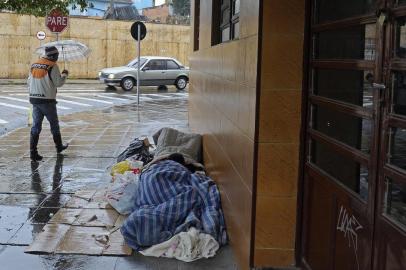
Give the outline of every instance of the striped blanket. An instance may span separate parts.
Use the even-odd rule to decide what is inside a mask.
[[[227,238],[225,223],[220,201],[220,195],[216,185],[209,177],[199,174],[193,174],[180,164],[169,160],[165,160],[152,165],[149,169],[141,174],[139,186],[136,197],[136,210],[127,218],[122,227],[121,231],[128,245],[137,251],[145,249],[153,245],[161,243],[169,239],[173,236],[181,232],[186,232],[189,228],[194,227],[204,233],[210,234],[218,241],[220,245],[226,244]]]

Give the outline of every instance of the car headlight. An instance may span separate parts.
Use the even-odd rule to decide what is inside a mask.
[[[113,74],[109,74],[108,77],[110,79],[114,79],[115,75]]]
[[[100,77],[102,74],[101,70],[100,72],[99,70],[98,76]]]

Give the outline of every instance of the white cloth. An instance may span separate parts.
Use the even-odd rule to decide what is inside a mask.
[[[182,232],[174,236],[168,240],[162,243],[152,246],[145,250],[139,252],[145,256],[161,257],[174,258],[186,262],[191,262],[203,258],[209,258],[215,256],[219,246],[218,242],[209,234],[200,233],[196,228],[192,227],[186,232]]]

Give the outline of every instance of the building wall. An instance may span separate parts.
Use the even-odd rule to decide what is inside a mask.
[[[241,27],[241,39],[217,45],[211,47],[211,29],[212,1],[200,1],[200,17],[199,50],[192,53],[190,60],[191,66],[190,101],[189,119],[192,129],[204,134],[204,155],[206,167],[219,186],[228,229],[233,249],[242,269],[247,269],[250,264],[254,267],[289,267],[295,264],[294,258],[298,179],[303,58],[304,20],[304,0],[283,0],[259,1],[241,1],[240,23]]]
[[[61,34],[60,39],[72,39],[86,44],[92,51],[88,59],[66,63],[66,67],[70,72],[70,78],[96,78],[101,68],[125,65],[136,56],[136,44],[129,32],[133,22],[127,21],[117,21],[83,18],[70,18],[70,26]],[[36,33],[41,30],[47,32],[47,37],[42,43],[54,41],[56,37],[45,28],[45,18],[7,13],[0,13],[0,49],[2,53],[2,58],[0,68],[0,78],[27,78],[30,63],[39,57],[34,52],[36,48],[40,46],[40,42],[36,37]],[[185,65],[189,65],[190,41],[190,26],[155,24],[146,24],[147,36],[142,42],[141,55],[155,55],[175,57]]]
[[[225,213],[227,226],[231,244],[242,269],[248,269],[251,253],[251,232],[253,201],[253,173],[255,130],[255,112],[257,73],[258,31],[259,0],[241,1],[240,22],[240,39],[211,47],[212,7],[212,0],[200,0],[200,27],[199,50],[192,53],[190,58],[191,72],[189,117],[191,128],[196,131],[203,134],[204,154],[205,165],[210,175],[218,183],[222,198],[222,205]],[[192,1],[192,15],[195,5]]]
[[[154,20],[160,20],[161,22],[165,22],[168,16],[172,15],[171,13],[171,9],[169,5],[160,5],[162,6],[158,6],[150,8],[144,8],[141,14],[149,18],[147,19]]]
[[[72,15],[93,16],[103,17],[105,13],[105,11],[109,8],[111,0],[88,0],[88,4],[93,6],[91,8],[90,5],[87,9],[82,12],[81,13],[80,8],[73,9],[73,8],[72,4],[70,7],[69,14]],[[134,4],[131,0],[127,1],[126,0],[120,1],[114,0],[114,6],[117,7],[130,6]]]
[[[298,176],[302,85],[305,0],[273,0],[271,1],[263,1],[262,14],[262,51],[259,100],[259,118],[258,149],[256,215],[255,242],[255,249],[254,262],[257,267],[263,266],[286,267],[294,264],[295,231],[296,227],[297,189]]]

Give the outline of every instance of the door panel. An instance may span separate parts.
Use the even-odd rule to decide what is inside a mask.
[[[166,64],[165,60],[155,59],[157,60],[153,59],[146,64],[143,71],[141,71],[140,75],[142,80],[141,81],[141,85],[148,86],[162,85],[166,85],[167,84],[166,75]],[[145,69],[146,66],[147,69]]]
[[[302,265],[305,269],[406,270],[406,0],[375,0],[355,1],[313,0],[312,24],[311,31],[312,39],[309,78],[308,114],[306,140],[307,159],[305,163],[304,182],[304,198],[302,248]]]
[[[374,0],[354,1],[313,0],[312,35],[308,108],[306,160],[305,166],[304,215],[302,246],[303,251],[302,264],[306,269],[341,270],[370,270],[372,266],[374,225],[376,178],[380,110],[378,105],[380,101],[379,91],[374,83],[382,83],[381,55],[377,53],[377,49],[382,47],[382,28],[378,22],[375,13],[378,4]]]
[[[169,84],[174,84],[176,79],[179,74],[180,69],[179,65],[172,60],[167,60],[167,64],[166,79],[167,79]]]
[[[319,7],[314,11],[314,18],[317,23],[321,23],[338,20],[361,15],[366,14],[370,12],[374,12],[376,8],[376,4],[377,0],[356,1],[354,0],[339,0],[341,1],[333,0],[317,0],[313,2]]]
[[[380,107],[383,113],[381,119],[381,127],[380,154],[377,158],[379,162],[378,174],[379,178],[378,199],[376,203],[375,228],[375,262],[374,269],[406,270],[406,109],[406,29],[405,25],[406,7],[389,1],[387,1],[390,16],[386,25],[387,33],[385,43],[386,54],[383,66],[387,73],[385,77],[387,89],[381,96],[382,101]],[[406,2],[398,1],[399,4],[404,4]]]

